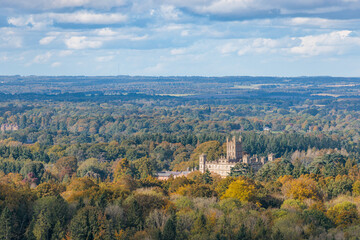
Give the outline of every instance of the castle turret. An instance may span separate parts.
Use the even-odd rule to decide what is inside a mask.
[[[228,138],[227,139],[227,159],[230,160],[234,160],[238,161],[241,160],[243,156],[242,141],[241,137],[240,137],[238,142],[235,137],[235,135],[230,142]]]
[[[206,169],[206,154],[201,154],[199,157],[199,171],[203,173],[205,173]]]
[[[250,156],[247,154],[245,154],[242,159],[243,161],[243,163],[250,164],[250,158],[249,160]]]

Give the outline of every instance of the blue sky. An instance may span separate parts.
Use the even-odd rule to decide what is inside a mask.
[[[341,76],[360,76],[360,0],[123,0],[0,0],[0,75],[156,75],[168,76],[177,75],[225,76],[234,75],[301,76],[318,75]]]

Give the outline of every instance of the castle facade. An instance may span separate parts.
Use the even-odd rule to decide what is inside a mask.
[[[265,157],[260,157],[260,158],[256,155],[251,156],[247,154],[243,151],[242,141],[241,137],[237,140],[234,136],[231,141],[227,137],[227,152],[226,157],[222,157],[216,161],[208,162],[206,158],[206,154],[201,154],[199,158],[199,170],[203,173],[208,170],[211,172],[216,173],[223,177],[229,176],[231,169],[238,163],[243,163],[248,164],[256,173],[265,163],[274,159],[273,154],[269,154],[267,158]]]
[[[11,131],[15,131],[19,129],[18,125],[14,124],[2,124],[0,127],[0,131],[3,132]]]

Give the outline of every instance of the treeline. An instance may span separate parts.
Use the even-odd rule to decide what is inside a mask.
[[[267,128],[276,131],[316,132],[333,133],[358,138],[359,114],[356,108],[356,104],[349,105],[349,109],[340,109],[334,106],[329,106],[333,101],[323,100],[292,101],[291,106],[283,106],[283,101],[266,101],[262,103],[224,103],[216,101],[212,103],[206,103],[196,100],[186,101],[182,98],[144,98],[138,97],[122,100],[103,101],[94,99],[90,97],[89,101],[77,102],[68,101],[64,102],[54,100],[41,102],[33,101],[13,101],[0,104],[0,124],[15,124],[26,134],[37,134],[46,131],[61,131],[66,134],[77,135],[75,134],[96,135],[107,139],[114,135],[130,135],[138,133],[193,133],[197,134],[202,133],[217,132],[228,133],[232,131],[262,131]],[[350,104],[350,101],[342,101],[335,104]],[[30,138],[31,141],[38,140]]]
[[[196,135],[194,134],[178,135],[172,134],[143,134],[120,138],[119,141],[113,140],[109,142],[93,143],[91,140],[85,141],[80,140],[86,136],[81,136],[75,139],[78,143],[71,143],[55,144],[52,135],[44,135],[42,140],[33,144],[24,144],[10,138],[0,142],[0,170],[7,174],[11,172],[19,173],[24,165],[28,162],[41,162],[44,164],[51,164],[56,163],[61,157],[75,157],[79,163],[92,158],[110,164],[118,159],[125,158],[131,161],[135,161],[144,158],[148,158],[153,167],[154,171],[171,170],[185,170],[189,168],[193,169],[198,167],[198,156],[203,153],[207,154],[209,160],[215,160],[225,154],[225,147],[227,135],[223,134]],[[305,151],[312,148],[319,149],[338,149],[353,150],[353,146],[333,137],[322,135],[293,133],[271,134],[260,134],[253,132],[243,132],[242,137],[244,151],[252,155],[266,156],[271,153],[278,157],[287,157],[296,151]],[[358,156],[355,150],[351,156]]]
[[[360,237],[358,204],[360,193],[360,172],[356,160],[336,152],[316,157],[310,164],[305,164],[303,158],[285,159],[278,159],[265,165],[263,169],[255,175],[248,177],[242,175],[223,178],[208,172],[201,174],[196,170],[186,177],[172,178],[166,181],[159,181],[152,176],[151,165],[148,160],[143,159],[139,162],[130,162],[126,159],[117,160],[109,169],[96,159],[89,159],[79,165],[74,157],[62,157],[52,166],[42,167],[39,163],[31,162],[18,174],[13,173],[0,175],[0,239],[154,239],[281,239],[355,239]],[[110,171],[106,178],[100,176],[102,171]]]

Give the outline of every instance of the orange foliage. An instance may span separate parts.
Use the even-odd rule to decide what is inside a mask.
[[[282,190],[286,197],[291,198],[302,200],[307,199],[311,199],[315,200],[319,199],[319,195],[316,184],[316,181],[308,176],[309,175],[303,175],[299,177],[301,178],[291,180],[284,183],[283,186]]]

